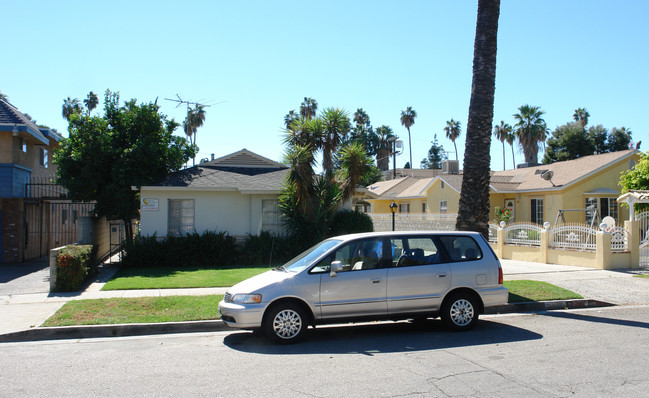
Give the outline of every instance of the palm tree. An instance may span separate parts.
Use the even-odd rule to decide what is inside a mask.
[[[376,151],[376,160],[377,166],[381,171],[385,171],[389,170],[390,154],[392,148],[390,147],[391,143],[390,139],[395,138],[392,130],[389,126],[383,125],[376,129],[376,134],[378,139]]]
[[[359,143],[352,143],[341,149],[340,153],[341,171],[338,178],[340,188],[342,192],[341,203],[352,197],[359,183],[365,174],[367,174],[372,167],[373,163],[371,158],[367,154],[364,148]]]
[[[193,108],[188,108],[188,112],[185,120],[183,124],[183,129],[193,145],[196,145],[196,141],[197,129],[203,126],[205,119],[205,110],[203,105],[198,104]],[[193,159],[193,163],[195,166],[195,155]],[[193,136],[193,142],[191,141]]]
[[[2,100],[8,102],[9,100],[8,96],[0,91],[0,100]]]
[[[492,126],[495,86],[498,22],[500,6],[500,0],[478,0],[478,7],[474,48],[473,77],[467,127],[462,182],[456,230],[468,230],[480,232],[483,236],[488,237],[488,225],[490,213],[489,197],[491,126]]]
[[[412,145],[411,140],[410,127],[415,124],[415,119],[417,116],[416,111],[409,106],[406,110],[402,110],[400,119],[401,123],[408,131],[409,143],[410,160],[409,162],[411,168],[412,166]]]
[[[453,119],[446,122],[446,127],[445,125],[444,130],[446,137],[452,141],[455,149],[456,159],[459,163],[458,156],[457,147],[455,141],[461,133],[461,126],[460,122]]]
[[[513,167],[515,170],[516,166],[514,150],[514,144],[513,146],[516,137],[513,131],[513,127],[512,130],[510,130],[506,138],[507,143],[510,145],[512,151]]]
[[[299,116],[295,111],[296,110],[291,110],[286,116],[285,114],[284,121],[285,127],[288,129],[293,122],[300,117]]]
[[[347,112],[338,108],[327,108],[321,116],[323,127],[323,138],[321,143],[321,147],[323,155],[323,160],[322,165],[326,175],[332,177],[334,168],[333,155],[338,149],[340,145],[346,138],[350,129],[350,122]]]
[[[513,115],[517,122],[514,126],[516,135],[523,149],[526,164],[534,164],[538,163],[538,158],[539,142],[544,143],[547,137],[547,125],[541,116],[545,113],[539,107],[527,105],[519,106],[519,113]]]
[[[315,99],[309,97],[305,97],[303,102],[300,107],[300,116],[306,119],[311,119],[315,117],[318,105]]]
[[[512,127],[508,124],[501,120],[500,125],[495,126],[493,131],[495,136],[502,143],[503,149],[503,170],[507,169],[506,168],[505,163],[505,141],[508,141],[511,135],[513,144],[513,140]]]
[[[584,127],[584,129],[588,122],[588,119],[590,115],[586,109],[587,108],[577,108],[574,113],[573,115],[573,119],[577,122],[583,127]]]
[[[72,115],[76,114],[81,113],[81,104],[78,98],[71,99],[69,96],[66,100],[65,98],[62,108],[62,114],[63,118],[69,122],[72,116]]]
[[[99,100],[98,102],[98,97],[92,90],[88,95],[86,99],[83,101],[88,111],[88,115],[90,115],[91,111],[97,107]]]

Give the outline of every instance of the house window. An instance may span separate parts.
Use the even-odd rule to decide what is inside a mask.
[[[354,209],[356,212],[363,213],[369,213],[370,211],[370,205],[368,204],[361,204],[363,203],[354,205]]]
[[[441,189],[444,189],[445,187],[445,182],[443,181],[441,181]]]
[[[443,213],[447,213],[447,201],[440,201],[440,213],[445,214]]]
[[[182,236],[191,233],[195,231],[195,214],[194,210],[195,206],[193,199],[168,199],[168,235],[173,236]]]
[[[409,213],[410,211],[409,207],[409,203],[405,203],[407,204],[399,204],[399,213]]]
[[[261,230],[269,232],[275,235],[279,235],[282,233],[281,214],[279,207],[279,200],[262,200],[262,223]]]
[[[19,139],[19,143],[20,151],[24,153],[28,152],[27,151],[27,144],[24,138],[20,137]]]
[[[531,199],[531,203],[530,210],[531,208],[531,213],[530,222],[537,224],[543,224],[543,198],[537,199]]]
[[[427,203],[425,202],[424,201],[421,205],[421,210],[423,214],[424,212],[424,215],[427,211]]]
[[[48,152],[47,150],[43,148],[39,148],[39,162],[40,166],[45,167],[43,168],[48,168]]]
[[[585,200],[585,207],[587,211],[586,214],[586,224],[598,223],[605,217],[609,216],[613,218],[617,221],[619,212],[618,204],[616,198],[612,197],[604,197],[600,198],[592,197],[587,197]],[[593,221],[596,214],[600,216]]]

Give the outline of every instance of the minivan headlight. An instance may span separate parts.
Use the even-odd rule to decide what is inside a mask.
[[[236,294],[232,297],[231,301],[232,303],[241,304],[247,304],[260,303],[262,298],[261,294]]]

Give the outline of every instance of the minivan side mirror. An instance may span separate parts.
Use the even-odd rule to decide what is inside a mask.
[[[334,261],[331,263],[330,276],[331,277],[336,277],[338,272],[344,271],[343,270],[343,266],[341,261]]]

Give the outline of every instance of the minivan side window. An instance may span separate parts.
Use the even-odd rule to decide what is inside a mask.
[[[432,264],[441,263],[441,258],[440,253],[433,239],[429,237],[399,237],[390,239],[392,247],[392,267],[398,267],[411,266]]]
[[[354,241],[342,246],[326,257],[322,260],[312,269],[311,273],[325,272],[329,272],[332,261],[340,261],[343,266],[343,271],[356,271],[380,268],[384,268],[386,263],[384,258],[383,241],[380,237],[372,239],[365,239]]]
[[[477,243],[474,239],[468,236],[441,236],[439,239],[449,255],[451,261],[464,261],[481,259],[483,255]]]

